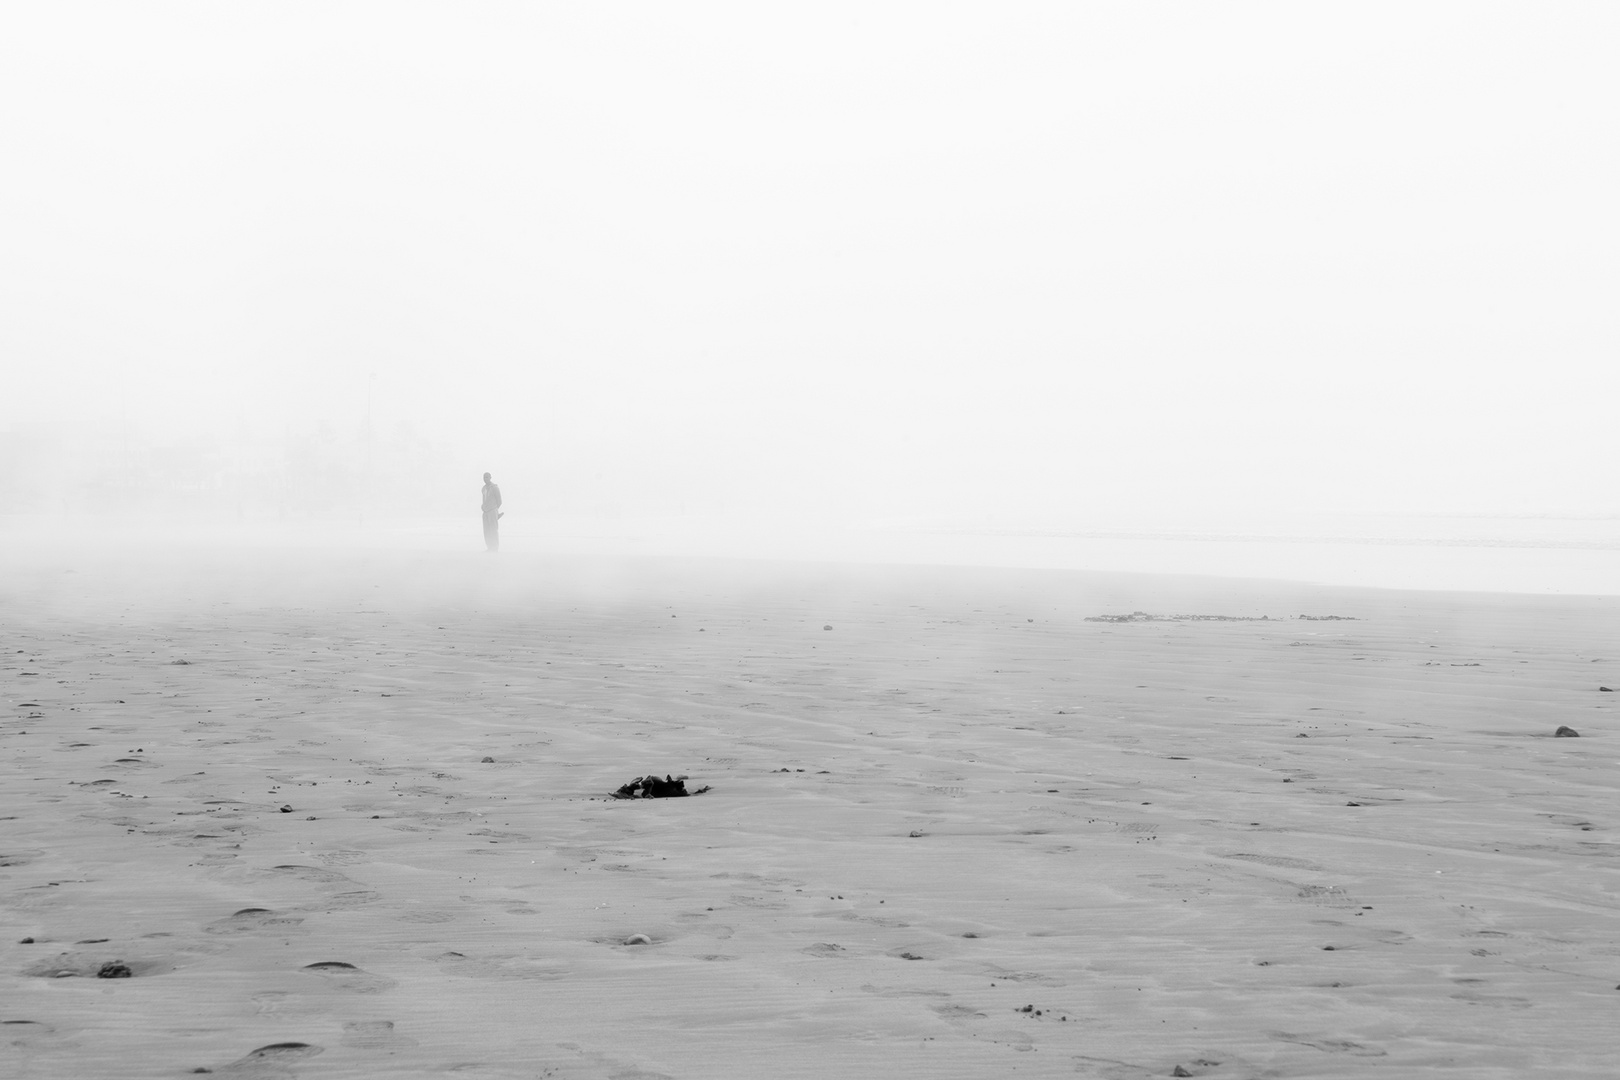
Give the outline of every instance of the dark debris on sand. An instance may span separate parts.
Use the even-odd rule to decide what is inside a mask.
[[[672,777],[667,774],[662,780],[655,775],[650,774],[644,777],[638,777],[616,790],[613,797],[622,799],[684,797],[705,793],[711,789],[708,785],[693,791],[688,791],[685,786],[686,776]]]

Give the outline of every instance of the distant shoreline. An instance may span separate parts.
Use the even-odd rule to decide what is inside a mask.
[[[503,558],[553,557],[750,559],[765,562],[983,567],[1202,576],[1406,590],[1569,595],[1620,595],[1620,519],[1350,515],[1258,522],[1246,530],[1227,520],[1200,527],[1151,523],[1024,528],[897,521],[834,525],[752,517],[636,517],[531,515],[519,507],[503,523]],[[345,550],[483,554],[477,514],[462,518],[285,520],[59,517],[9,517],[0,521],[0,547],[50,553],[52,558],[95,559],[124,550]]]

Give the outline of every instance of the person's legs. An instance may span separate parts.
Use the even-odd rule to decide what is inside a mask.
[[[499,514],[495,512],[488,512],[483,515],[483,524],[486,549],[491,552],[497,552],[499,548],[498,527]]]

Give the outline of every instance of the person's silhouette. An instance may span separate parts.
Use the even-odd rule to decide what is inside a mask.
[[[499,551],[498,521],[503,515],[500,511],[502,499],[499,487],[491,481],[491,473],[485,472],[483,476],[484,482],[482,489],[482,507],[483,527],[487,550],[492,553]]]

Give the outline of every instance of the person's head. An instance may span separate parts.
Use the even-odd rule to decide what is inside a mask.
[[[491,481],[491,473],[485,472],[483,475],[483,480],[487,483]]]

